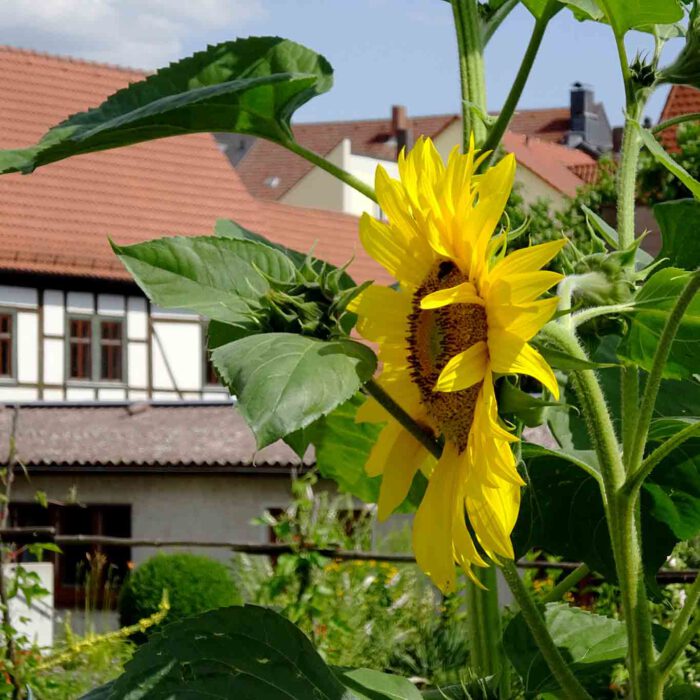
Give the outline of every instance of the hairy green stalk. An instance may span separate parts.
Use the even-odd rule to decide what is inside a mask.
[[[658,447],[647,457],[642,462],[638,470],[633,474],[629,476],[625,487],[631,497],[635,497],[636,493],[641,487],[644,481],[661,461],[686,441],[696,436],[700,436],[700,421],[696,422],[690,423],[684,428],[669,438]]]
[[[477,144],[482,144],[486,136],[486,128],[479,114],[486,114],[486,90],[483,53],[484,46],[477,0],[452,0],[452,5],[459,57],[460,81],[462,100],[463,149],[466,153],[469,147],[469,137],[472,133]]]
[[[431,434],[425,430],[398,404],[389,395],[374,379],[371,379],[364,384],[363,388],[367,394],[373,398],[391,415],[397,420],[401,426],[405,429],[419,442],[425,447],[427,451],[437,459],[441,457],[442,451],[442,447],[439,442],[435,440]]]
[[[700,631],[700,615],[698,608],[700,601],[700,574],[690,588],[685,602],[657,661],[657,667],[662,679],[666,679],[683,651]],[[694,613],[695,617],[691,620]]]
[[[290,140],[283,144],[286,148],[307,160],[358,191],[374,202],[378,202],[374,189],[355,176],[332,163],[316,153],[302,146],[294,140]]]
[[[474,646],[470,646],[470,664],[480,676],[497,675],[503,667],[503,654],[501,646],[501,622],[500,609],[497,591],[497,573],[494,567],[478,569],[474,572],[486,589],[482,590],[472,583],[466,587],[466,596],[467,622],[470,640]]]
[[[587,564],[582,564],[569,574],[548,593],[542,599],[542,603],[557,602],[590,573],[590,569]]]
[[[555,0],[549,0],[541,16],[536,21],[531,37],[512,86],[495,123],[490,129],[483,147],[483,151],[495,151],[502,139],[516,109],[532,69],[536,57],[549,22],[556,12],[558,4]]]
[[[567,700],[593,700],[576,678],[559,651],[547,629],[545,621],[540,609],[531,597],[520,577],[514,562],[510,560],[502,560],[501,564],[504,577],[514,597],[520,608],[521,613],[541,653],[553,675],[564,692]]]
[[[700,270],[696,270],[691,276],[676,302],[667,319],[657,347],[651,369],[646,383],[643,397],[637,420],[633,444],[628,463],[630,474],[635,475],[640,467],[651,421],[664,370],[671,348],[684,314],[700,288]]]
[[[657,134],[669,128],[688,121],[692,121],[695,122],[700,121],[700,112],[682,114],[664,121],[652,127],[650,131],[654,134]]]
[[[651,619],[648,606],[641,553],[640,538],[634,505],[625,490],[626,476],[620,449],[604,396],[593,370],[572,371],[572,384],[582,409],[590,438],[596,450],[602,477],[602,494],[615,561],[629,641],[628,667],[635,700],[658,700],[660,689],[658,674],[653,664],[654,650],[651,632]],[[557,344],[560,349],[582,360],[588,360],[576,337],[558,323],[549,323],[544,330],[545,334]]]

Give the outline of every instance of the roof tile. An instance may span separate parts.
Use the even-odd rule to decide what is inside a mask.
[[[0,176],[0,269],[129,280],[129,276],[108,246],[108,235],[122,245],[168,235],[201,235],[210,233],[217,218],[230,218],[277,241],[308,252],[316,239],[327,235],[345,251],[356,250],[357,219],[344,215],[285,207],[282,212],[255,200],[209,134],[194,134],[149,142],[111,151],[84,155],[43,167],[30,176],[16,174]],[[0,46],[0,149],[21,147],[37,141],[48,128],[70,114],[98,104],[111,93],[144,76],[141,72]],[[380,277],[384,272],[359,249],[350,273]]]

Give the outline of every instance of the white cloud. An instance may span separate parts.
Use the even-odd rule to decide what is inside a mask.
[[[1,0],[0,5],[0,24],[3,28],[3,40],[15,46],[141,68],[155,68],[183,56],[188,40],[203,38],[200,44],[205,45],[207,35],[225,29],[230,37],[239,34],[249,22],[262,18],[266,15],[262,0],[39,0]]]

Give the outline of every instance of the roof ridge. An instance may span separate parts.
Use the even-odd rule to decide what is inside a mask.
[[[90,59],[85,59],[68,55],[48,52],[5,44],[0,44],[0,52],[8,52],[21,54],[25,55],[51,59],[59,62],[98,67],[120,72],[140,73],[146,76],[155,71],[148,71],[142,68],[131,67],[107,62],[103,62]]]
[[[380,117],[362,118],[343,120],[335,120],[304,122],[293,122],[292,127],[303,126],[317,126],[340,125],[364,123],[379,123],[391,122],[392,118],[390,116],[386,117]],[[409,120],[417,119],[454,118],[461,116],[456,112],[447,112],[445,113],[439,113],[415,115],[406,115]]]

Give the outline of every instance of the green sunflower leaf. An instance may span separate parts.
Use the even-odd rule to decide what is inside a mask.
[[[662,247],[657,259],[667,259],[661,264],[665,267],[671,266],[691,271],[700,267],[700,237],[698,233],[700,229],[700,201],[693,199],[683,199],[656,204],[653,208],[653,213],[660,228],[662,239]]]
[[[650,130],[638,126],[643,142],[647,149],[655,159],[681,181],[691,192],[696,199],[700,199],[700,183],[677,161],[664,149]]]
[[[332,67],[323,57],[296,43],[277,37],[252,37],[218,44],[159,70],[154,74],[117,92],[96,108],[71,116],[53,128],[34,146],[0,152],[0,173],[29,172],[40,166],[76,155],[115,148],[164,137],[203,132],[233,132],[253,135],[283,144],[293,140],[290,123],[293,113],[310,99],[329,90],[332,84]]]
[[[598,480],[588,473],[566,452],[555,452],[525,443],[522,455],[526,467],[528,486],[524,492],[519,516],[513,534],[513,543],[518,557],[533,548],[539,548],[570,561],[582,561],[611,581],[616,581],[614,560]],[[641,498],[641,514],[644,568],[648,585],[653,592],[658,591],[655,576],[677,543],[700,533],[700,440],[690,441],[676,450],[656,468],[643,487]]]
[[[561,603],[551,603],[546,605],[544,612],[545,622],[554,642],[580,682],[595,697],[605,697],[609,689],[611,672],[614,665],[625,660],[627,653],[627,637],[625,623]],[[561,689],[553,676],[539,650],[522,615],[519,614],[508,623],[503,636],[503,645],[508,657],[523,681],[526,698],[538,697],[543,693],[560,693]],[[656,646],[662,645],[667,635],[667,631],[657,626],[654,631]]]
[[[376,367],[376,357],[369,347],[350,340],[321,341],[314,338],[288,333],[267,333],[245,337],[217,348],[212,353],[212,361],[231,393],[237,397],[240,411],[255,435],[260,448],[309,425],[352,397],[364,382],[371,377]]]
[[[271,288],[264,275],[275,279],[294,280],[296,273],[294,266],[285,255],[267,246],[250,241],[208,237],[169,237],[123,247],[112,242],[113,250],[152,302],[166,308],[186,309],[221,322],[247,328],[255,328],[258,324],[255,315],[260,308],[259,300]]]
[[[353,693],[352,698],[359,700],[421,700],[422,696],[416,687],[408,679],[367,668],[351,669],[334,668],[334,673],[341,683]]]
[[[351,277],[346,272],[327,262],[271,241],[261,234],[252,231],[231,220],[225,219],[218,219],[215,225],[214,235],[219,237],[253,241],[270,247],[281,252],[290,259],[297,269],[302,269],[309,265],[314,274],[320,276],[334,272],[338,278],[339,288],[344,290],[352,288],[355,284]]]
[[[175,696],[233,698],[254,698],[258,700],[350,700],[354,697],[341,680],[323,661],[304,634],[285,618],[271,610],[246,604],[214,610],[170,624],[151,636],[126,665],[124,672],[114,683],[110,694],[95,697],[167,699]],[[378,695],[383,700],[392,697]]]
[[[620,346],[618,352],[621,357],[641,367],[647,371],[651,369],[660,338],[669,315],[690,277],[690,272],[672,267],[668,267],[651,276],[635,296],[635,308],[632,314],[629,331]],[[700,366],[700,296],[696,296],[684,314],[663,372],[664,378],[677,379],[690,379]]]

